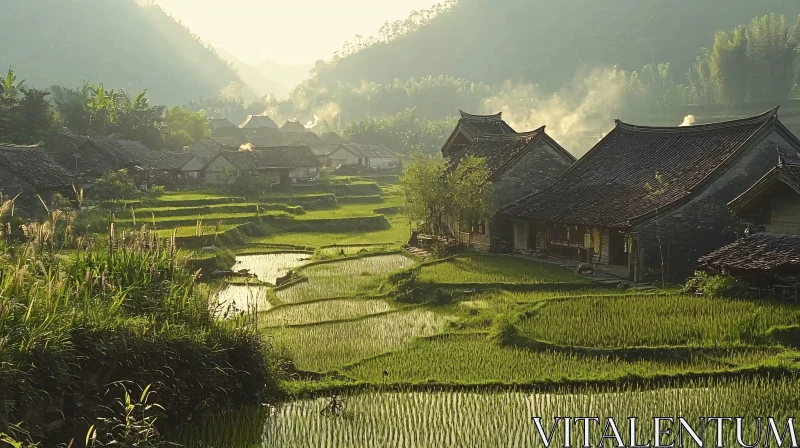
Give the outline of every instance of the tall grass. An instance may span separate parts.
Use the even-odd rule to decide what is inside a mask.
[[[173,243],[158,241],[153,234],[131,232],[118,239],[111,231],[106,247],[81,250],[69,256],[43,249],[37,236],[0,258],[0,385],[0,432],[10,423],[25,421],[38,439],[60,442],[87,432],[89,423],[103,412],[111,398],[103,394],[108,384],[119,381],[153,385],[159,402],[168,410],[160,425],[171,426],[255,400],[265,392],[273,398],[280,394],[278,371],[280,360],[258,335],[231,322],[218,322],[209,306],[209,291],[183,268],[182,257]],[[44,429],[51,423],[42,411],[54,402],[66,422],[61,431],[49,432]]]
[[[800,306],[765,301],[737,300],[678,295],[603,297],[551,302],[534,315],[521,324],[521,331],[531,337],[567,345],[598,347],[631,347],[636,346],[746,344],[753,343],[762,334],[773,326],[799,324],[800,320]]]

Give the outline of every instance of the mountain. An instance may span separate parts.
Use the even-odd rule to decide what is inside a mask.
[[[286,97],[293,88],[308,76],[313,64],[288,65],[269,61],[256,65],[252,65],[244,62],[234,55],[221,48],[217,50],[223,60],[227,61],[237,72],[239,76],[254,96],[261,97],[270,94],[280,97]]]
[[[543,88],[555,90],[582,68],[615,65],[625,70],[639,70],[648,63],[671,62],[675,75],[689,72],[702,47],[712,47],[715,30],[726,30],[749,23],[754,16],[772,13],[784,14],[792,24],[800,12],[800,3],[796,0],[461,0],[451,9],[440,13],[423,26],[417,26],[419,14],[410,16],[405,26],[412,31],[396,33],[399,37],[386,39],[345,57],[316,76],[320,84],[356,83],[363,80],[384,83],[429,75],[446,75],[494,84],[522,80],[539,84]]]
[[[0,64],[4,69],[11,66],[28,85],[44,89],[55,84],[67,87],[78,87],[85,81],[104,83],[106,88],[122,89],[134,93],[146,89],[155,102],[170,104],[180,104],[203,97],[215,97],[224,87],[239,80],[236,72],[196,36],[157,6],[131,0],[25,0],[4,2],[0,23]]]

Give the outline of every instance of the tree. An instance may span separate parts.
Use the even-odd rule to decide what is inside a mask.
[[[211,132],[209,128],[205,110],[194,112],[186,108],[177,106],[167,111],[164,122],[169,131],[169,136],[165,145],[170,149],[180,151],[185,147],[208,136]]]
[[[123,199],[132,199],[138,197],[140,193],[133,180],[128,174],[127,170],[123,169],[118,171],[112,171],[105,174],[96,181],[95,186],[95,194],[100,199],[116,200]]]
[[[454,215],[458,218],[459,224],[466,223],[471,227],[488,220],[494,211],[493,202],[493,185],[489,179],[489,173],[485,159],[469,156],[460,161],[458,167],[449,177],[448,182],[451,193]]]
[[[0,142],[20,144],[35,144],[47,138],[55,130],[55,120],[50,103],[47,99],[47,92],[25,87],[24,81],[18,81],[14,72],[10,69],[5,77],[0,76]]]
[[[424,229],[436,237],[441,233],[441,224],[445,216],[455,216],[460,223],[474,224],[489,219],[493,211],[493,187],[490,181],[485,158],[467,157],[461,161],[455,171],[448,173],[443,160],[424,155],[420,153],[415,153],[410,164],[406,165],[401,181],[406,200],[406,208],[409,220],[422,223]]]
[[[442,159],[437,160],[416,152],[412,157],[412,161],[406,165],[400,181],[406,199],[406,212],[410,222],[416,221],[422,224],[423,229],[438,237],[440,224],[451,203],[450,191],[445,175],[445,165]]]

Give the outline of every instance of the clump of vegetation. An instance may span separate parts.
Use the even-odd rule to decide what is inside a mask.
[[[111,403],[101,392],[107,383],[120,382],[157,385],[159,401],[166,409],[156,424],[161,430],[263,398],[271,401],[281,396],[280,378],[282,362],[277,353],[260,336],[233,321],[219,322],[208,305],[209,291],[184,268],[184,257],[173,244],[157,240],[152,233],[129,232],[125,239],[109,236],[106,247],[89,246],[70,256],[56,252],[53,232],[36,232],[23,244],[4,248],[6,261],[0,265],[0,340],[5,341],[0,346],[0,430],[9,433],[9,424],[20,421],[34,439],[60,443],[69,435],[86,432],[85,421],[95,421]],[[38,410],[50,403],[81,403],[81,407],[63,407],[63,430],[49,433],[50,421]],[[36,228],[52,226],[49,221]]]
[[[731,298],[743,296],[746,292],[746,287],[742,282],[735,278],[728,275],[710,275],[701,271],[695,272],[695,277],[689,280],[683,289],[690,291],[695,291],[705,296],[714,297],[726,297]]]
[[[503,345],[512,344],[519,335],[519,330],[517,326],[520,319],[519,314],[511,311],[508,311],[496,316],[489,331],[489,339],[496,341]]]
[[[422,303],[425,299],[425,288],[419,281],[419,273],[417,269],[402,271],[394,274],[389,277],[389,281],[394,287],[393,298],[400,303]]]

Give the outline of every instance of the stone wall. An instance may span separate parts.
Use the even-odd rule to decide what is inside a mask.
[[[737,160],[720,176],[688,203],[656,219],[651,220],[633,229],[634,234],[638,236],[645,272],[655,273],[660,272],[661,259],[657,234],[662,234],[662,248],[670,279],[679,281],[691,275],[696,267],[698,258],[734,241],[737,237],[736,228],[736,221],[726,205],[750,187],[777,164],[778,158],[775,146],[786,152],[792,151],[792,146],[778,134],[774,132],[757,145],[750,149]]]

